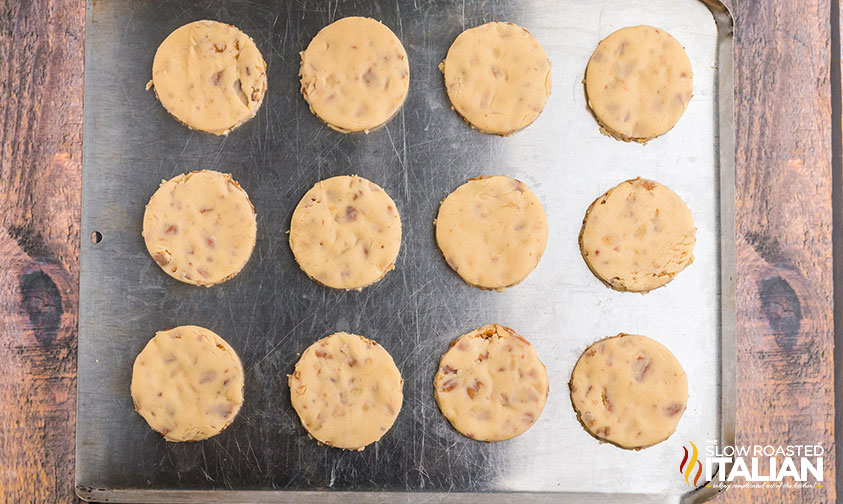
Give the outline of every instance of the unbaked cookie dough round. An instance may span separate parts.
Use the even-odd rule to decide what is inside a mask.
[[[659,443],[673,434],[685,408],[688,397],[687,375],[676,357],[663,345],[646,336],[621,334],[598,341],[586,349],[575,366],[569,384],[572,402],[578,418],[587,431],[599,439],[627,449],[639,449]]]
[[[223,136],[254,116],[262,103],[266,90],[266,65],[253,40],[234,26],[214,21],[204,20],[187,24],[173,31],[160,45],[154,57],[151,84],[165,109],[188,127]]]
[[[551,65],[544,50],[535,38],[526,30],[514,24],[505,22],[491,22],[462,32],[453,43],[440,67],[444,75],[446,89],[453,108],[469,123],[482,132],[501,135],[509,135],[529,125],[540,115],[551,92]]]
[[[212,171],[203,170],[179,175],[163,183],[149,200],[144,213],[142,234],[148,251],[155,261],[167,274],[180,281],[195,285],[210,286],[227,280],[239,273],[250,257],[256,241],[256,217],[254,209],[246,193],[230,175]]]
[[[661,135],[672,129],[684,112],[692,96],[693,86],[693,72],[690,61],[685,51],[678,41],[665,31],[655,27],[643,25],[623,28],[613,33],[600,42],[591,57],[586,70],[585,84],[588,104],[606,134],[625,141],[645,142]]]
[[[399,413],[403,400],[403,380],[390,354],[376,342],[360,336],[343,332],[338,332],[316,342],[303,352],[292,375],[288,376],[292,404],[307,432],[319,442],[333,447],[351,450],[362,450],[368,445],[377,441],[391,428]]]
[[[382,188],[366,179],[358,176],[337,176],[319,182],[304,195],[293,213],[289,237],[290,246],[297,261],[304,272],[314,280],[326,286],[338,289],[361,289],[381,279],[389,271],[393,269],[401,244],[401,220],[394,202]]]
[[[506,176],[491,176],[471,179],[446,197],[441,205],[435,222],[437,243],[448,265],[468,283],[479,288],[502,290],[519,283],[536,267],[545,249],[548,233],[547,217],[540,201],[524,183]]]
[[[135,409],[147,422],[152,429],[162,434],[167,441],[196,441],[206,439],[219,433],[231,423],[239,411],[243,402],[244,372],[238,356],[229,344],[214,332],[198,326],[180,326],[172,329],[157,332],[135,359],[132,376],[131,391]]]
[[[535,348],[526,340],[510,328],[494,324],[489,324],[456,338],[441,359],[434,381],[435,397],[443,414],[456,430],[468,437],[481,441],[502,441],[518,436],[531,427],[539,417],[544,407],[549,390],[548,379],[545,367],[538,357]]]
[[[666,284],[694,260],[693,251],[696,230],[690,210],[678,195],[665,186],[650,180],[637,178],[623,182],[594,201],[587,210],[579,238],[581,253],[591,271],[608,286],[619,291],[647,292]]]
[[[385,123],[395,115],[405,100],[409,87],[409,66],[406,52],[401,42],[389,28],[374,19],[362,17],[345,17],[321,29],[301,54],[301,91],[312,112],[333,129],[345,133],[371,130]]]

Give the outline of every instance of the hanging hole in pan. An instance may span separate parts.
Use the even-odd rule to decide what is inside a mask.
[[[103,238],[103,234],[98,231],[94,231],[91,235],[91,239],[92,243],[97,244],[101,242]]]

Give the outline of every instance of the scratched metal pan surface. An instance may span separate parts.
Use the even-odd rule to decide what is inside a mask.
[[[467,503],[517,497],[536,502],[566,497],[581,502],[674,502],[707,498],[713,489],[692,490],[678,470],[684,446],[732,442],[734,422],[734,272],[731,17],[720,4],[695,0],[587,0],[347,1],[208,1],[88,0],[86,40],[83,202],[83,234],[102,233],[102,242],[82,241],[76,478],[79,495],[87,499],[121,501],[367,501],[450,501],[458,493]],[[676,433],[666,441],[637,453],[598,443],[578,425],[566,386],[577,357],[594,340],[620,332],[645,334],[667,345],[688,371],[690,398]],[[133,360],[155,331],[184,324],[200,324],[222,335],[239,352],[246,371],[245,403],[235,422],[222,434],[200,443],[167,443],[134,412],[129,390]],[[162,179],[199,168],[231,172],[249,194],[258,214],[258,239],[252,258],[236,278],[208,289],[181,284],[163,273],[146,252],[141,235],[143,207]],[[313,341],[337,331],[351,331],[377,340],[392,354],[405,380],[403,407],[394,426],[381,441],[357,453],[325,447],[308,438],[290,404],[286,379],[301,352]],[[431,385],[439,359],[454,337],[492,321],[513,327],[534,344],[549,373],[550,392],[544,413],[530,430],[513,440],[488,445],[460,436],[439,413]],[[585,210],[596,197],[623,180],[638,176],[656,179],[676,191],[690,206],[697,226],[696,261],[667,286],[646,295],[611,291],[591,274],[580,256],[576,240]],[[224,138],[192,131],[177,123],[145,88],[157,45],[179,25],[205,18],[234,24],[253,37],[268,63],[268,93],[256,117]],[[318,180],[341,174],[360,174],[384,187],[399,207],[405,232],[395,271],[362,292],[339,292],[313,283],[296,265],[285,234],[298,199]],[[298,89],[299,54],[323,25],[352,14],[383,20],[401,39],[410,57],[411,83],[407,103],[386,126],[367,135],[335,133],[311,114]],[[546,208],[550,231],[546,252],[537,268],[523,283],[502,293],[472,289],[450,270],[436,247],[432,223],[442,199],[471,176],[505,174],[527,182]],[[694,98],[674,130],[644,146],[603,137],[586,107],[582,82],[586,63],[597,43],[617,28],[647,23],[668,30],[686,47],[695,71]],[[468,127],[450,108],[437,66],[460,31],[493,20],[514,22],[533,32],[553,63],[553,91],[542,115],[530,127],[507,138],[482,134]]]

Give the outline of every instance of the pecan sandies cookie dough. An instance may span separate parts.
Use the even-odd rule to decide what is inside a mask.
[[[548,379],[545,367],[538,357],[535,348],[525,339],[511,329],[497,324],[489,324],[461,336],[452,342],[449,350],[443,356],[434,380],[435,396],[441,411],[457,431],[470,438],[481,441],[502,441],[518,436],[530,428],[539,417],[544,407],[549,390]]]
[[[581,253],[591,271],[608,286],[619,291],[647,292],[666,284],[694,260],[693,251],[696,230],[690,210],[678,195],[665,186],[650,180],[637,178],[623,182],[595,200],[587,210],[579,238]]]
[[[145,209],[142,232],[148,251],[157,264],[171,277],[186,283],[208,287],[227,280],[239,273],[250,257],[256,241],[256,214],[247,194],[229,175],[213,171],[200,171],[179,175],[163,183],[151,198]]]
[[[678,41],[665,31],[651,26],[636,26],[621,29],[613,33],[600,42],[591,57],[586,70],[585,84],[588,104],[601,126],[604,133],[624,141],[635,141],[644,143],[671,130],[684,112],[692,97],[693,85],[693,72],[689,58]]]
[[[213,331],[197,326],[181,326],[168,330],[157,332],[137,357],[134,363],[131,386],[131,393],[136,410],[147,422],[152,429],[162,434],[167,441],[197,441],[217,435],[230,424],[238,413],[243,402],[244,374],[240,360],[230,345]]]
[[[551,65],[544,50],[535,38],[526,30],[514,24],[505,22],[491,22],[462,32],[454,41],[439,69],[443,72],[448,96],[453,108],[471,125],[482,132],[500,135],[509,135],[531,124],[541,113],[550,94],[552,81]]]
[[[385,123],[395,115],[405,100],[409,87],[409,65],[406,52],[401,42],[389,28],[374,19],[361,17],[345,17],[325,27],[315,36],[301,56],[301,91],[312,112],[333,129],[345,133],[371,130]]]
[[[298,263],[304,272],[314,280],[326,286],[338,289],[361,289],[379,280],[389,271],[393,269],[401,244],[401,220],[394,202],[382,188],[365,178],[354,176],[337,176],[319,182],[304,195],[293,213],[289,237],[290,246]]]
[[[399,413],[403,400],[403,380],[390,354],[376,342],[360,336],[343,332],[338,332],[316,342],[305,350],[288,379],[292,404],[307,432],[318,441],[329,446],[350,450],[362,450],[368,445],[377,441],[391,428]]]
[[[160,45],[154,57],[151,84],[164,108],[187,127],[223,136],[254,116],[262,103],[266,90],[266,65],[260,52],[251,38],[233,26],[215,21],[203,20],[187,24],[173,31]]]
[[[447,196],[441,205],[435,222],[437,243],[448,265],[468,283],[476,287],[501,290],[519,283],[536,267],[545,249],[548,233],[547,217],[541,203],[535,195],[524,183],[506,176],[493,176],[471,179]]]
[[[659,443],[673,434],[685,409],[688,396],[687,375],[676,357],[663,345],[647,337],[622,333],[596,342],[586,349],[575,366],[569,384],[573,406],[582,425],[595,437],[626,449],[639,449]]]

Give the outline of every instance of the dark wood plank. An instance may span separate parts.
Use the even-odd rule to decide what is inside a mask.
[[[834,433],[832,261],[830,34],[830,4],[822,0],[731,1],[738,25],[735,58],[736,120],[737,320],[738,444],[821,444],[830,452],[825,458],[825,485],[818,489],[772,491],[730,489],[720,500],[731,502],[835,502]]]
[[[0,279],[0,459],[0,502],[61,502],[73,499],[77,313],[81,168],[84,0],[47,0],[0,3]]]
[[[830,64],[829,4],[818,0],[800,2],[735,0],[731,3],[739,24],[736,53],[736,130],[738,257],[738,443],[749,444],[821,443],[833,450],[831,209]],[[4,501],[64,501],[72,498],[81,148],[84,0],[45,0],[30,2],[6,2],[0,8],[0,247],[0,422],[1,496]],[[833,456],[826,457],[824,489],[782,492],[729,490],[721,499],[736,502],[832,502],[835,496]]]

